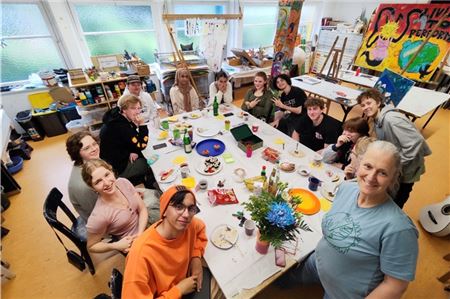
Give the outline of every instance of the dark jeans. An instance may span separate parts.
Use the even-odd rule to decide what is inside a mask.
[[[291,137],[293,132],[297,126],[299,115],[293,114],[291,113],[290,117],[282,118],[279,120],[279,124],[277,128],[278,130]]]
[[[276,284],[281,287],[292,287],[296,285],[303,284],[321,284],[321,283],[316,266],[316,261],[315,252],[313,252],[305,259],[295,268],[290,270],[285,274],[277,280]],[[325,291],[323,299],[330,299],[330,298]]]
[[[412,190],[414,183],[400,183],[400,187],[394,199],[394,202],[401,208],[403,208],[404,204],[405,204],[409,197],[409,195]]]
[[[149,189],[153,189],[156,182],[154,175],[145,158],[140,157],[133,162],[128,162],[126,169],[118,176],[120,177],[127,178],[134,185],[138,185],[143,183],[145,187]]]
[[[202,287],[200,292],[195,291],[189,294],[182,296],[182,299],[208,299],[212,296],[210,296],[211,290],[211,277],[212,279],[211,273],[209,269],[205,267],[203,267],[203,274]]]

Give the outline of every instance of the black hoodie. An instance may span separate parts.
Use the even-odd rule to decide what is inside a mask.
[[[124,116],[120,113],[120,109],[117,107],[106,112],[103,118],[103,125],[100,132],[100,157],[112,165],[117,174],[121,174],[125,169],[128,163],[130,154],[135,153],[139,155],[139,157],[144,157],[141,151],[146,148],[148,141],[148,129],[146,125],[137,127],[133,122],[131,122]]]

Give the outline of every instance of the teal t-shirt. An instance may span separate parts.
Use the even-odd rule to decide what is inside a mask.
[[[341,185],[337,194],[332,208],[325,216],[322,221],[323,236],[316,249],[316,258],[317,268],[321,282],[327,294],[332,298],[364,298],[375,288],[380,284],[386,275],[402,280],[410,281],[414,280],[418,250],[418,231],[408,216],[390,199],[380,205],[370,208],[360,208],[357,204],[359,189],[356,182],[346,182]]]

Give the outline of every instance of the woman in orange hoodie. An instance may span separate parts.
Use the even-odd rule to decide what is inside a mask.
[[[131,298],[135,299],[144,298],[179,298],[195,291],[199,292],[202,290],[203,272],[201,261],[207,242],[205,231],[205,223],[194,216],[200,211],[196,204],[195,194],[183,186],[173,186],[162,194],[160,201],[160,213],[161,219],[148,228],[139,238],[134,241],[127,257],[122,294],[122,298]]]

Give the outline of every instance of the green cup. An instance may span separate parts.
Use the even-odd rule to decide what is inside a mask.
[[[173,131],[173,139],[176,140],[181,138],[180,131],[178,128],[174,128]]]
[[[163,120],[161,123],[162,128],[166,130],[170,129],[169,128],[169,124],[168,120]]]

